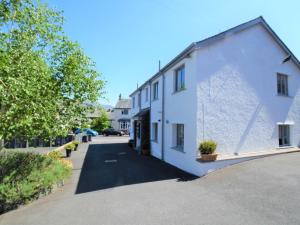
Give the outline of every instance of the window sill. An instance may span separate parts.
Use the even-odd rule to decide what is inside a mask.
[[[174,91],[172,94],[172,95],[183,92],[183,91],[188,90],[186,88],[182,88],[182,89]]]
[[[152,102],[155,102],[159,100],[159,98],[155,98],[157,99],[152,99]]]
[[[170,148],[172,149],[182,153],[185,153],[184,148],[185,147],[179,146],[175,146]]]
[[[285,146],[280,146],[275,149],[284,149],[297,148],[295,146],[287,145]]]
[[[293,96],[288,95],[284,95],[278,94],[275,96],[279,97],[288,98],[293,98]]]

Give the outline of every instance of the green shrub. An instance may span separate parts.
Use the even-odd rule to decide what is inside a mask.
[[[213,154],[215,152],[217,145],[217,143],[211,140],[209,140],[201,142],[199,146],[199,150],[201,153],[202,154]]]
[[[47,154],[47,155],[52,158],[55,159],[63,158],[61,157],[63,156],[61,151],[55,150],[50,152]]]
[[[66,151],[67,150],[72,150],[72,151],[76,148],[75,144],[71,143],[65,146]]]
[[[72,143],[75,145],[79,145],[81,143],[78,141],[73,141]]]
[[[0,214],[4,212],[17,207],[18,205],[25,204],[37,198],[42,194],[50,192],[54,185],[58,184],[71,175],[72,168],[60,159],[55,159],[46,155],[41,155],[28,152],[18,152],[2,151],[0,154]]]

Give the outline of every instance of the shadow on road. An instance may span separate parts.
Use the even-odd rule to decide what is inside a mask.
[[[94,191],[120,186],[134,184],[172,179],[177,179],[177,181],[188,181],[198,178],[195,176],[187,173],[157,159],[153,157],[142,156],[137,154],[134,150],[130,149],[127,144],[121,143],[113,144],[93,144],[89,146],[84,161],[79,180],[75,194],[79,194]]]

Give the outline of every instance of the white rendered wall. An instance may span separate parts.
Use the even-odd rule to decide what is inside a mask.
[[[154,80],[151,84],[151,100],[150,123],[150,130],[152,127],[152,123],[157,123],[158,125],[158,137],[157,141],[155,141],[151,140],[151,153],[154,157],[161,158],[162,135],[162,91],[163,85],[162,87],[163,81],[162,76],[160,76],[160,77]],[[153,100],[153,84],[158,81],[159,82],[158,89],[158,98],[157,100]]]
[[[196,112],[197,108],[196,99],[196,59],[197,52],[195,52],[189,56],[191,57],[184,59],[165,72],[165,122],[166,120],[165,129],[165,143],[164,147],[165,151],[165,161],[178,167],[186,171],[192,171],[192,166],[195,162],[195,150],[197,149],[196,142],[197,137]],[[185,68],[185,90],[174,93],[174,77],[176,69],[182,66],[183,64]],[[184,145],[183,152],[175,149],[174,145],[176,138],[174,130],[175,124],[184,124]]]
[[[300,72],[292,62],[282,64],[282,60],[286,58],[286,54],[260,24],[253,27],[214,44],[199,50],[199,55],[197,63],[198,70],[197,83],[197,119],[198,123],[197,134],[198,143],[203,139],[214,139],[218,144],[218,152],[222,154],[227,154],[265,151],[278,147],[278,127],[277,123],[293,123],[291,137],[291,144],[295,146],[299,145],[300,125],[300,95],[299,91],[300,79]],[[289,75],[289,91],[290,97],[285,97],[277,96],[277,73],[283,73]]]

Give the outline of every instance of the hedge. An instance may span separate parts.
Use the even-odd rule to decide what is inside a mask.
[[[59,158],[48,155],[42,155],[29,152],[22,152],[2,151],[0,154],[0,214],[9,210],[16,208],[20,205],[28,203],[35,199],[39,198],[41,196],[51,192],[53,188],[61,183],[70,176],[72,169],[72,164]]]

